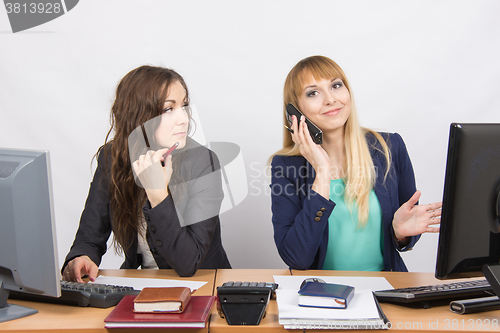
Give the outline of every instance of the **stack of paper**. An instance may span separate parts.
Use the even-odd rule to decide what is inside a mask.
[[[179,280],[168,279],[148,278],[138,278],[116,277],[106,276],[100,275],[95,279],[94,283],[101,284],[117,285],[124,286],[128,286],[132,287],[136,290],[141,290],[146,287],[186,287],[190,288],[192,293],[203,286],[208,282],[199,281]]]
[[[380,312],[371,290],[391,289],[392,287],[385,278],[357,277],[329,277],[325,276],[317,277],[328,283],[347,284],[355,287],[355,293],[353,298],[347,309],[328,309],[299,307],[298,302],[300,285],[303,280],[310,276],[274,276],[274,280],[279,286],[277,293],[277,302],[279,310],[279,323],[286,329],[387,329],[387,320],[384,315]]]

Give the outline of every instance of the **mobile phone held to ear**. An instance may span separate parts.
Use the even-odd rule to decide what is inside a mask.
[[[316,144],[322,144],[322,138],[323,134],[321,130],[312,122],[306,117],[304,116],[305,117],[305,121],[308,127],[308,129],[313,140]],[[286,106],[287,118],[291,125],[292,122],[292,115],[296,116],[297,120],[300,120],[301,116],[303,116],[303,114],[291,103],[290,103]]]

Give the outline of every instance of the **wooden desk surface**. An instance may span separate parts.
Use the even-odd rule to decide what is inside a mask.
[[[173,270],[101,270],[100,274],[108,276],[183,279],[208,282],[205,286],[196,291],[195,295],[216,295],[216,287],[227,281],[273,281],[273,275],[324,276],[372,276],[385,277],[394,288],[435,284],[440,284],[444,282],[434,278],[432,273],[369,272],[311,271],[304,271],[281,269],[276,270],[260,269],[234,269],[232,270],[201,270],[192,278],[180,278]],[[458,315],[450,312],[448,304],[434,306],[430,309],[426,309],[416,306],[407,306],[381,303],[382,308],[392,324],[392,329],[405,331],[405,333],[430,331],[437,332],[500,332],[500,310],[466,315]],[[38,309],[39,313],[31,316],[0,324],[0,331],[21,332],[106,332],[104,325],[104,319],[112,309],[84,308],[79,307],[20,301],[16,300],[9,300],[9,302]],[[214,306],[209,324],[209,331],[217,333],[241,332],[282,333],[286,332],[278,322],[278,310],[276,301],[271,300],[267,308],[266,316],[258,326],[229,326],[224,319],[220,318]],[[207,332],[208,328],[199,330],[195,329],[188,329],[168,330],[168,332]],[[119,329],[123,333],[138,332],[138,330]],[[147,329],[147,332],[159,332],[159,329]]]
[[[0,331],[23,332],[55,332],[59,333],[68,332],[80,332],[84,333],[101,332],[107,332],[108,330],[104,328],[104,320],[114,307],[105,309],[86,307],[81,307],[71,306],[15,300],[9,300],[9,303],[21,305],[37,309],[38,313],[27,317],[14,320],[8,322],[0,323]],[[123,277],[133,277],[150,278],[182,280],[203,281],[208,283],[194,293],[196,295],[212,295],[215,278],[215,270],[199,270],[193,277],[187,278],[181,278],[172,270],[100,270],[100,275]],[[204,329],[169,329],[169,332],[208,332],[208,326]],[[141,330],[120,329],[119,331],[124,333],[133,332],[137,332]],[[160,332],[160,329],[147,329],[146,332]]]
[[[392,329],[401,330],[405,331],[405,333],[416,332],[422,333],[427,331],[456,332],[500,332],[500,310],[463,315],[452,313],[449,308],[449,301],[438,305],[433,303],[431,309],[425,309],[418,305],[405,306],[387,303],[379,303],[392,325]],[[385,277],[390,284],[395,288],[442,284],[462,281],[460,280],[453,280],[445,281],[436,279],[432,273],[376,272],[321,271],[323,270],[311,271],[306,271],[292,270],[292,275],[311,276],[368,276]]]

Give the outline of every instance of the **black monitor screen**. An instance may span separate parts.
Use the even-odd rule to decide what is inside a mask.
[[[500,124],[461,124],[453,123],[450,128],[449,142],[443,199],[442,216],[435,276],[440,279],[477,276],[482,275],[481,270],[484,264],[498,264],[500,259],[500,224],[499,219],[500,159]]]

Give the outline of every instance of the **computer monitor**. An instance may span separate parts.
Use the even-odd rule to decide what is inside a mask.
[[[494,278],[499,267],[500,254],[500,124],[465,124],[453,123],[450,127],[448,150],[439,241],[435,276],[439,279],[444,279],[479,276],[484,274],[499,296]]]
[[[57,297],[61,295],[60,284],[61,280],[57,252],[50,170],[49,153],[45,151],[19,150],[0,148],[0,322],[6,321],[26,316],[37,312],[38,310],[7,303],[8,296],[10,291],[19,291]]]

